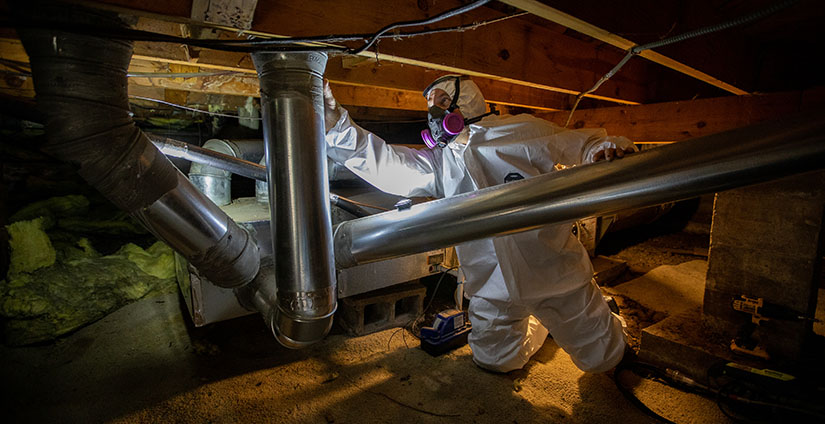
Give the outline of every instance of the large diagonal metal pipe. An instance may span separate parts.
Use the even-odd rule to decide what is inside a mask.
[[[322,78],[327,60],[326,53],[271,53],[261,52],[251,55],[259,76],[261,90],[265,149],[268,176],[274,265],[274,277],[258,279],[248,290],[247,297],[257,300],[245,302],[261,312],[280,343],[291,348],[299,348],[320,340],[329,332],[336,307],[336,282],[334,265],[324,135],[324,115]]]
[[[820,111],[791,119],[756,125],[674,144],[631,155],[616,161],[591,164],[418,205],[406,210],[393,211],[345,222],[336,227],[334,240],[336,265],[341,268],[437,249],[476,239],[526,231],[548,224],[570,221],[579,218],[680,200],[761,182],[825,167],[825,113]]]
[[[38,106],[46,122],[47,140],[42,150],[77,167],[80,175],[117,206],[142,222],[151,232],[183,255],[210,281],[223,287],[239,287],[256,277],[260,264],[257,246],[249,235],[189,182],[134,124],[129,109],[126,72],[132,56],[132,43],[89,35],[33,28],[37,25],[27,25],[27,29],[19,28],[18,33],[30,58]],[[95,25],[116,31],[128,27],[114,14],[63,3],[12,1],[11,6],[15,17],[22,23],[37,17],[47,17],[51,23]]]

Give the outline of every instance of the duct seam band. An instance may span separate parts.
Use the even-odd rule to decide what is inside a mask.
[[[258,272],[260,265],[257,254],[249,254],[250,249],[257,249],[257,245],[251,241],[249,233],[233,221],[229,221],[226,233],[217,243],[201,254],[192,255],[190,260],[197,269],[209,277],[211,282],[221,287],[228,288],[236,288],[252,280]],[[244,241],[238,243],[238,238]]]

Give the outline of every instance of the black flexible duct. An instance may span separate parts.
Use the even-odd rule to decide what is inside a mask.
[[[79,174],[117,206],[135,216],[154,234],[181,253],[211,281],[225,287],[236,287],[251,281],[257,273],[260,263],[257,247],[248,234],[192,186],[189,182],[134,124],[129,112],[126,73],[132,54],[131,42],[51,30],[19,29],[18,33],[30,58],[38,106],[46,121],[48,141],[42,148],[46,153],[77,166]],[[28,15],[48,16],[69,23],[105,25],[114,28],[125,28],[125,24],[114,14],[56,2],[15,1],[11,4],[14,17],[21,20]]]

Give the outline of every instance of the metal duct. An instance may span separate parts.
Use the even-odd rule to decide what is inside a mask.
[[[193,161],[188,176],[193,185],[203,193],[218,206],[224,206],[230,204],[232,200],[232,193],[231,184],[232,172],[213,166]],[[202,148],[247,161],[257,162],[263,160],[264,150],[262,140],[238,140],[210,139],[203,144]],[[150,136],[150,140],[154,141],[154,137]],[[162,150],[163,154],[168,154]]]
[[[218,206],[224,206],[230,204],[232,199],[231,184],[231,179],[232,173],[207,165],[193,163],[190,168],[188,176],[193,185],[213,202]],[[223,140],[215,139],[209,139],[203,146],[203,148],[235,157],[240,157],[239,153],[235,151],[232,146]]]
[[[266,168],[248,159],[237,157],[201,147],[170,138],[153,134],[148,134],[149,139],[158,149],[162,153],[168,156],[187,160],[191,162],[208,166],[246,177],[266,181]]]
[[[151,141],[163,153],[168,156],[189,160],[195,164],[199,164],[256,180],[256,200],[265,203],[269,202],[266,166],[253,163],[249,160],[254,160],[257,156],[246,154],[241,146],[241,159],[237,157],[165,137],[152,134],[148,134]],[[371,215],[371,213],[361,208],[359,204],[345,197],[330,193],[329,198],[331,204],[339,207],[357,217],[361,217]],[[265,157],[260,161],[265,163]]]
[[[273,244],[273,256],[276,260],[274,273],[277,292],[275,303],[258,301],[256,308],[264,315],[279,342],[288,347],[298,348],[321,340],[331,328],[333,315],[336,309],[336,281],[334,268],[324,133],[324,119],[322,77],[328,57],[323,53],[270,53],[260,52],[251,54],[259,76],[262,96],[263,124],[268,180],[275,183],[270,185],[269,190]],[[265,287],[259,293],[272,293]]]
[[[335,230],[335,260],[340,269],[361,264],[440,248],[471,240],[526,231],[543,225],[694,197],[813,170],[825,167],[825,115],[819,111],[793,119],[766,123],[682,142],[631,155],[617,161],[592,164],[417,205],[405,210],[387,212],[342,223]]]
[[[46,120],[48,140],[42,148],[45,152],[77,166],[80,175],[116,205],[138,219],[154,234],[182,254],[210,280],[224,287],[237,287],[251,281],[258,272],[260,261],[257,247],[249,235],[193,186],[152,144],[134,124],[129,112],[126,71],[131,58],[133,44],[129,42],[43,29],[18,29],[18,33],[30,58],[38,105]],[[116,15],[68,4],[36,2],[11,2],[16,18],[23,22],[35,16],[46,16],[51,20],[69,24],[77,23],[118,29],[127,27]]]

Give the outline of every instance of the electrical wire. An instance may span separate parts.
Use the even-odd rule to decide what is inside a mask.
[[[449,272],[458,268],[459,267],[451,267],[443,271],[434,289],[427,306],[423,308],[421,313],[406,324],[392,333],[387,343],[387,349],[389,352],[391,345],[391,341],[395,335],[409,327],[409,330],[415,337],[420,339],[420,333],[415,333],[415,325],[419,320],[425,316],[437,294],[439,288],[444,278]],[[402,338],[404,337],[404,333],[402,333]],[[405,345],[406,347],[406,340],[404,340]]]
[[[362,46],[356,49],[349,50],[347,53],[352,54],[358,54],[369,49],[382,35],[395,29],[416,26],[432,24],[464,13],[482,6],[491,0],[480,0],[470,4],[449,10],[428,19],[400,22],[388,25],[377,32]]]
[[[129,98],[153,102],[168,105],[177,108],[193,112],[205,114],[213,116],[225,117],[239,119],[257,120],[258,121],[263,119],[259,117],[243,117],[236,115],[225,114],[198,109],[158,99],[134,95],[129,95]]]
[[[624,397],[645,414],[655,419],[660,422],[668,424],[675,424],[674,422],[660,415],[652,410],[646,405],[628,388],[621,383],[620,378],[621,373],[627,370],[631,370],[631,366],[640,364],[637,362],[631,363],[621,362],[616,367],[613,373],[614,382],[617,387]]]
[[[374,36],[374,34],[365,34],[334,35],[297,38],[288,37],[272,39],[240,40],[224,40],[228,43],[235,43],[239,44],[260,46],[293,44],[302,43],[332,43],[354,41],[366,40]],[[452,32],[464,32],[470,30],[474,30],[484,26],[527,15],[530,12],[520,12],[501,17],[465,25],[435,29],[401,33],[385,34],[378,37],[380,39],[398,39]]]
[[[358,54],[370,48],[381,38],[404,38],[446,32],[459,32],[478,28],[482,26],[512,18],[524,14],[516,14],[472,24],[440,29],[398,34],[386,34],[396,29],[431,24],[468,12],[490,2],[490,0],[480,0],[464,6],[458,7],[426,19],[393,23],[372,34],[356,34],[321,36],[293,38],[289,37],[263,40],[259,39],[239,40],[195,39],[156,33],[128,28],[117,28],[95,25],[80,25],[73,23],[46,21],[33,21],[21,22],[1,21],[0,26],[22,28],[50,29],[95,36],[104,36],[116,39],[175,43],[219,50],[247,53],[265,51],[287,52],[320,51],[354,54]],[[330,43],[335,42],[362,40],[368,39],[363,45],[357,48],[350,48],[338,46],[301,46],[279,47],[284,45]]]
[[[727,376],[731,379],[723,384],[720,377],[727,362],[723,361],[709,368],[707,374],[710,386],[700,384],[675,371],[662,369],[650,364],[639,362],[621,362],[614,370],[613,379],[620,392],[636,407],[649,416],[667,424],[672,422],[649,408],[627,387],[620,382],[620,374],[626,371],[632,371],[641,377],[651,379],[678,389],[698,394],[714,400],[722,413],[732,420],[747,423],[775,422],[781,412],[786,419],[788,413],[801,414],[798,418],[815,419],[819,422],[825,421],[825,416],[822,412],[780,402],[781,397],[794,398],[794,392],[786,393],[788,389],[783,387],[759,386],[744,379]],[[737,407],[765,408],[761,410],[751,411],[751,416],[746,416],[733,411]],[[763,420],[755,420],[751,417],[763,418]]]
[[[356,201],[345,197],[339,196],[338,197],[342,199],[343,199],[348,202],[359,206],[366,207],[383,211],[390,211],[391,209],[369,204]]]
[[[430,35],[452,32],[464,32],[470,30],[474,30],[484,26],[527,15],[530,13],[528,12],[520,12],[501,17],[465,25],[438,29],[430,30],[426,30],[388,35],[384,35],[380,37],[381,39],[386,38],[399,39],[417,37],[415,36]]]
[[[583,97],[596,91],[600,86],[614,75],[634,56],[644,51],[672,44],[690,39],[699,36],[705,35],[762,19],[788,7],[799,1],[797,0],[787,0],[774,4],[764,9],[718,24],[705,27],[653,42],[642,45],[637,45],[629,49],[623,59],[607,73],[598,80],[594,86],[589,89],[578,94],[564,126],[565,129],[569,124],[576,109]]]
[[[233,75],[244,74],[246,73],[235,71],[217,71],[213,72],[187,72],[180,73],[158,72],[133,72],[127,73],[127,78],[190,78],[205,77],[227,75]]]

